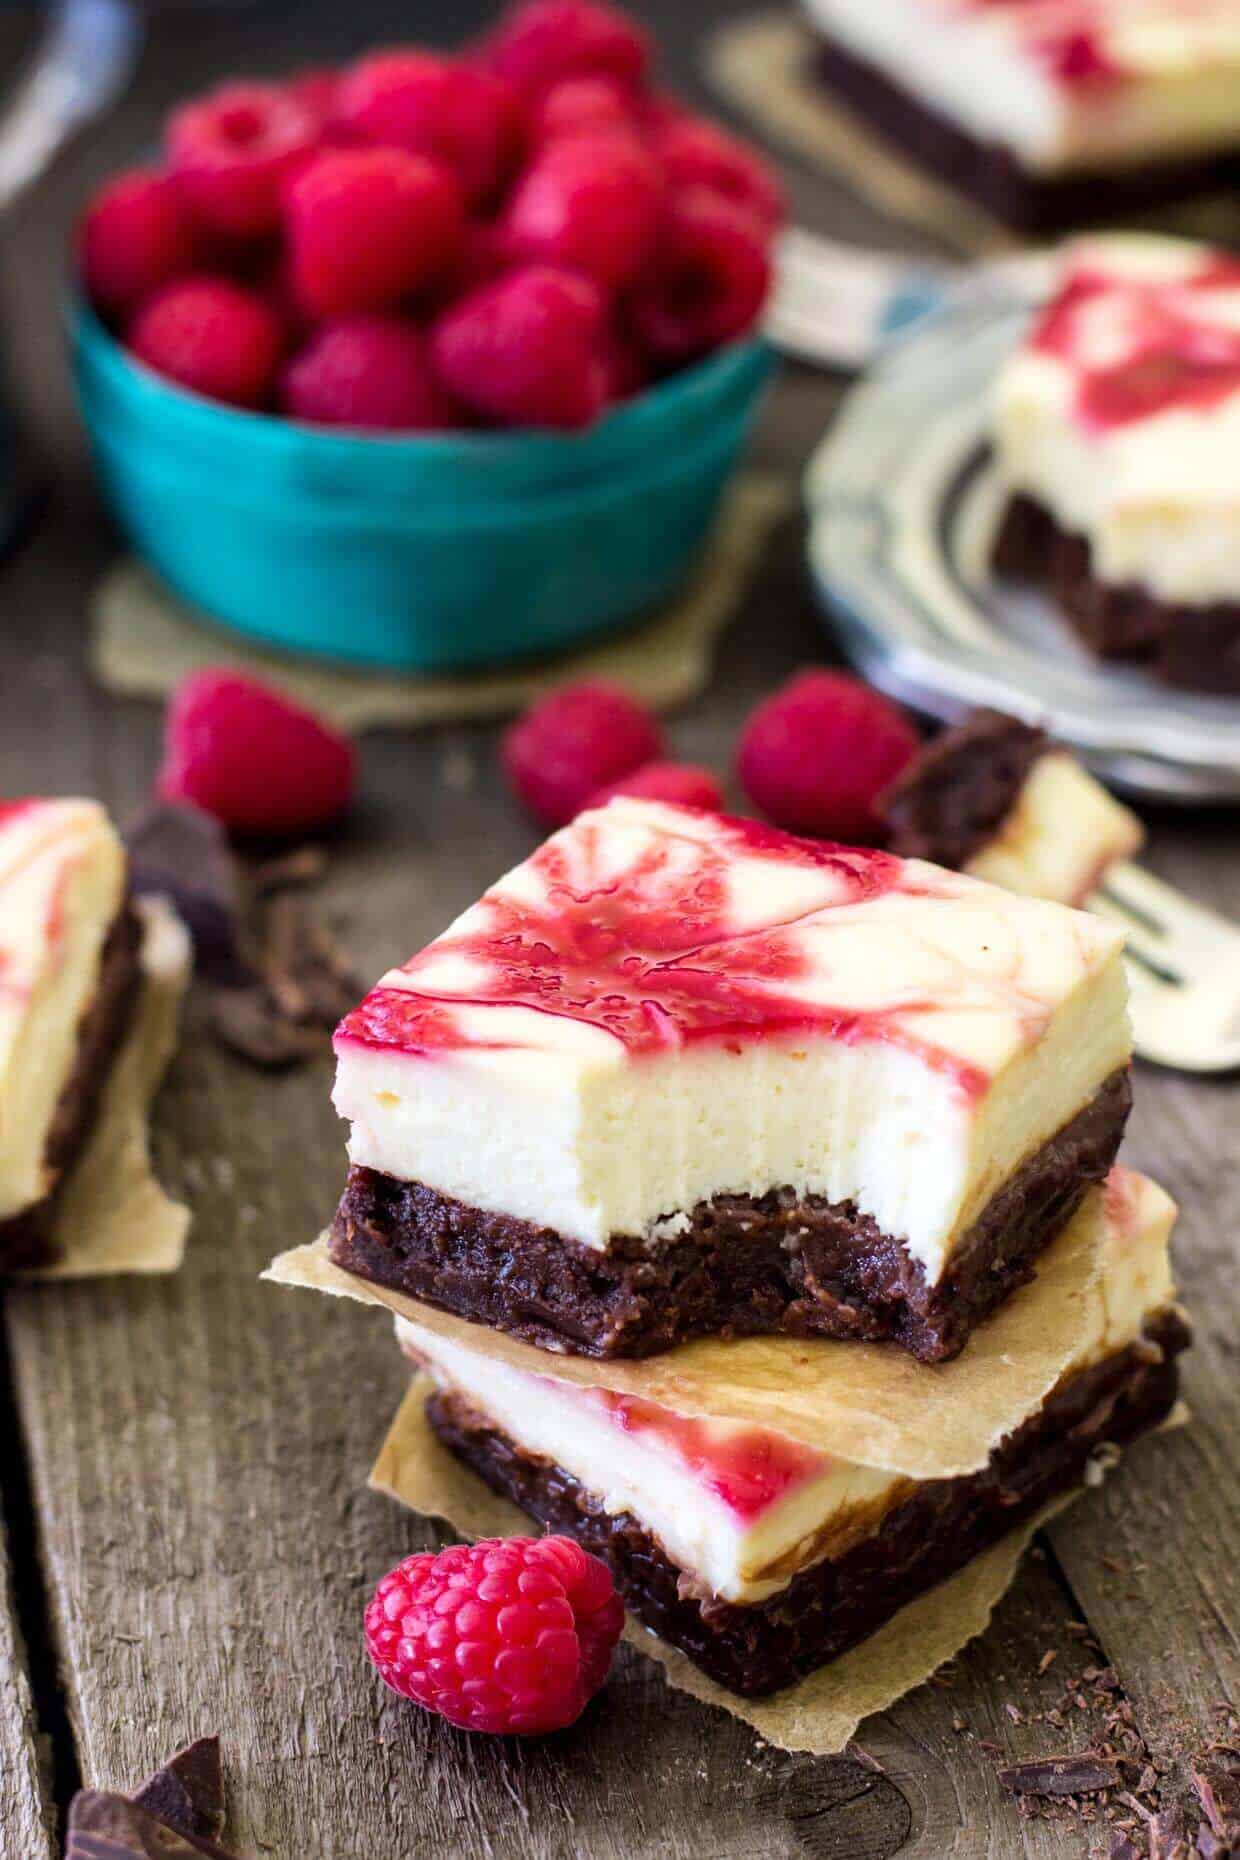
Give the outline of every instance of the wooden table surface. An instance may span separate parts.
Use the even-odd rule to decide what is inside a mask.
[[[435,1541],[435,1529],[367,1493],[361,1484],[405,1379],[385,1327],[371,1313],[256,1283],[270,1255],[317,1232],[332,1207],[344,1161],[327,1060],[273,1082],[227,1057],[205,1037],[197,1000],[158,1109],[155,1144],[161,1174],[195,1209],[188,1263],[176,1278],[9,1290],[5,1305],[3,1498],[11,1579],[0,1621],[0,1856],[36,1860],[59,1850],[52,1829],[76,1783],[129,1786],[189,1737],[218,1730],[224,1741],[232,1844],[285,1860],[750,1859],[753,1855],[990,1860],[1106,1852],[1097,1829],[1020,1817],[995,1780],[996,1757],[1083,1747],[1097,1721],[1027,1722],[1060,1698],[1066,1678],[1103,1662],[1082,1637],[1087,1623],[1173,1795],[1185,1786],[1184,1760],[1215,1732],[1219,1704],[1236,1700],[1240,1595],[1236,1269],[1240,1237],[1236,1086],[1190,1083],[1141,1068],[1127,1160],[1153,1171],[1183,1204],[1177,1263],[1198,1338],[1185,1375],[1193,1425],[1140,1445],[1118,1476],[1077,1505],[1033,1553],[990,1630],[939,1680],[863,1727],[854,1757],[822,1762],[770,1751],[736,1722],[667,1691],[654,1666],[625,1650],[603,1696],[573,1731],[539,1745],[468,1739],[385,1696],[363,1662],[359,1617],[371,1583],[406,1550]],[[166,104],[215,75],[304,64],[413,31],[444,39],[486,12],[448,0],[411,7],[358,0],[161,15],[133,91],[112,118],[70,153],[13,217],[0,283],[16,397],[55,483],[36,533],[0,573],[0,791],[94,792],[125,817],[146,793],[157,756],[157,709],[101,696],[84,672],[85,597],[116,546],[91,487],[65,378],[55,306],[67,227],[90,182],[151,144]],[[366,738],[361,816],[334,859],[327,901],[360,972],[373,975],[430,936],[533,842],[496,779],[493,731],[459,728]],[[789,520],[722,651],[712,691],[673,722],[679,751],[722,766],[748,705],[795,665],[828,654],[805,582],[799,524]],[[1240,916],[1234,820],[1170,813],[1150,818],[1152,866]],[[771,402],[757,454],[794,473],[829,415],[837,389],[824,377],[788,369]],[[790,173],[799,216],[825,230],[893,242],[862,208],[815,176]],[[694,39],[721,7],[650,0],[680,82],[694,85]]]

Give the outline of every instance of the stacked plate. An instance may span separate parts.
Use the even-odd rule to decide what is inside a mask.
[[[810,562],[816,585],[848,655],[872,682],[904,702],[947,721],[976,705],[990,705],[1045,724],[1115,784],[1150,797],[1191,803],[1240,801],[1240,700],[1172,690],[1137,668],[1102,664],[1090,656],[1043,596],[996,586],[986,565],[1001,502],[987,437],[990,381],[1049,287],[1049,261],[1040,258],[1008,261],[972,273],[906,334],[887,345],[865,379],[852,392],[809,468]]]

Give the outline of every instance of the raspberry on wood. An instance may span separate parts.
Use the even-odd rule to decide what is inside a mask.
[[[844,673],[811,669],[797,675],[755,709],[742,732],[737,763],[739,777],[751,801],[777,825],[794,832],[849,842],[871,843],[881,837],[884,825],[874,810],[875,800],[920,748],[918,734],[897,707],[879,693]]]
[[[543,824],[554,828],[570,821],[599,790],[660,757],[663,750],[662,730],[649,709],[616,685],[603,680],[587,680],[548,693],[507,730],[501,753],[508,780],[520,801]]]
[[[606,1566],[567,1537],[495,1539],[407,1557],[380,1582],[365,1614],[365,1639],[370,1658],[389,1688],[466,1730],[536,1736],[573,1724],[606,1677],[623,1622],[623,1609]]]

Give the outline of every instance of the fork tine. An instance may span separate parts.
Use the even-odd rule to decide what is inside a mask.
[[[1188,979],[1175,962],[1167,940],[1157,930],[1151,931],[1146,921],[1135,917],[1109,892],[1094,894],[1089,900],[1090,911],[1113,923],[1125,933],[1125,944],[1130,970],[1137,965],[1156,976],[1165,984],[1175,985]]]
[[[1107,901],[1113,908],[1108,914],[1122,913],[1125,922],[1137,925],[1170,966],[1192,973],[1220,963],[1240,964],[1240,929],[1220,914],[1202,906],[1134,864],[1126,862],[1111,869],[1101,892],[1090,900],[1091,908]]]

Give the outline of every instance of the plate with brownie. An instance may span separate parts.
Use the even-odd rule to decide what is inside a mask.
[[[1110,778],[1131,789],[1174,801],[1240,798],[1240,301],[1240,261],[1196,243],[1140,234],[1082,238],[1054,256],[1012,261],[978,271],[905,337],[888,347],[850,398],[810,467],[811,560],[816,582],[851,657],[883,688],[943,718],[983,703],[1048,724]]]

